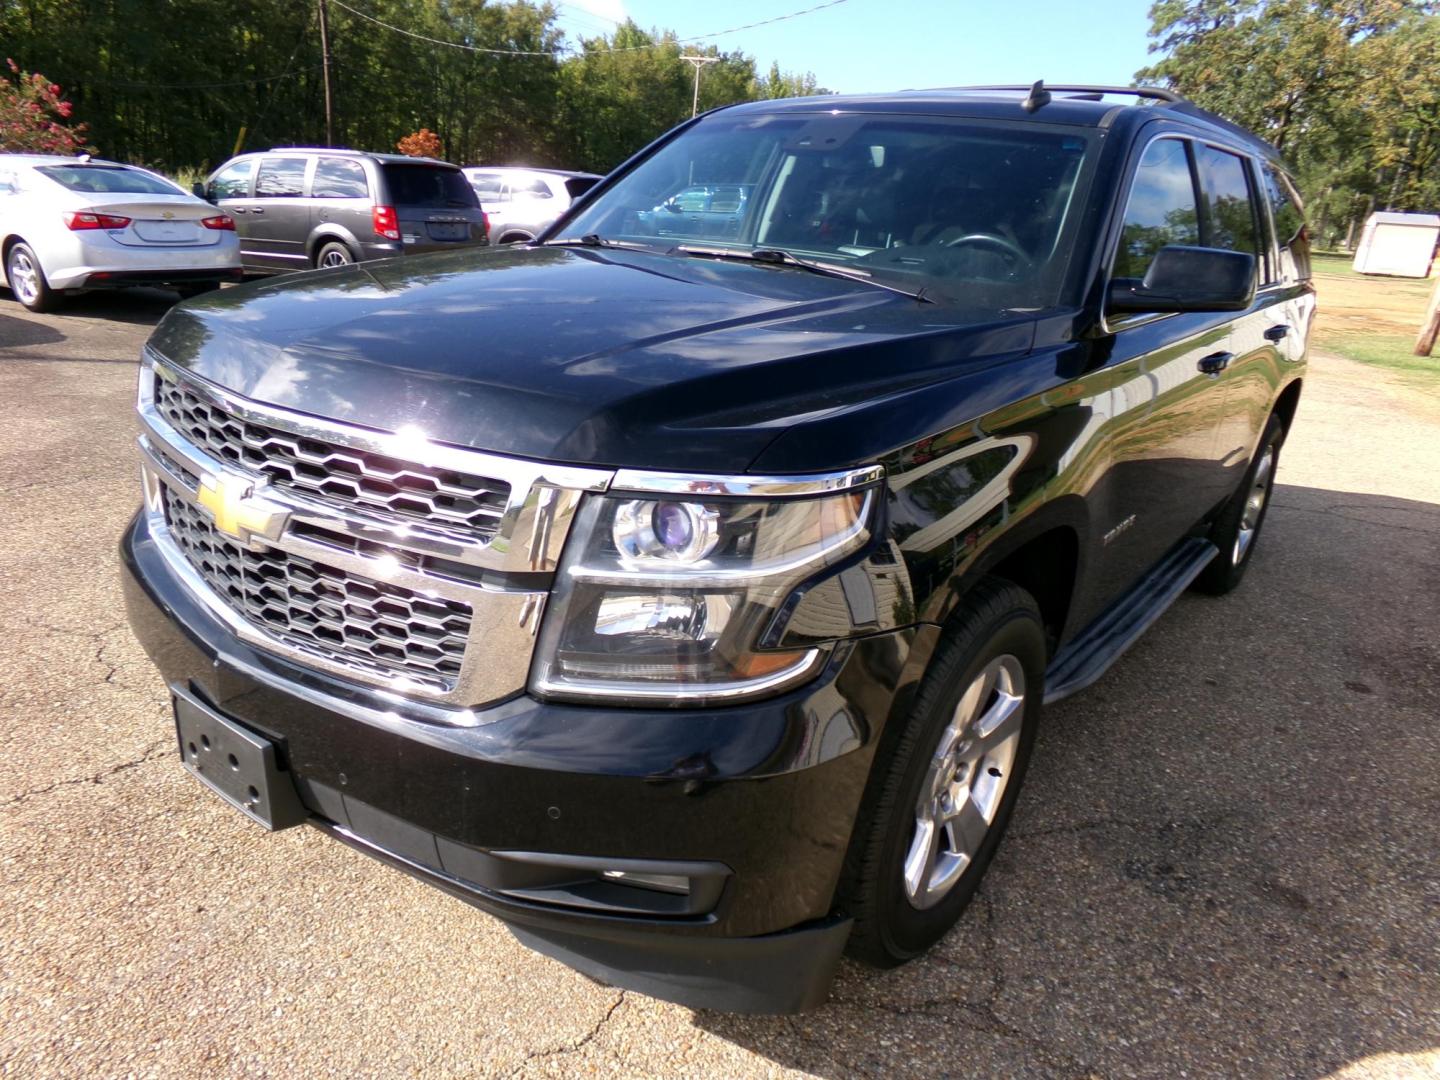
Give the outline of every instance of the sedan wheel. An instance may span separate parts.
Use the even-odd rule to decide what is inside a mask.
[[[27,244],[17,243],[12,248],[7,259],[6,270],[7,281],[16,299],[28,310],[39,312],[52,310],[58,302],[58,296],[49,286],[38,260]]]

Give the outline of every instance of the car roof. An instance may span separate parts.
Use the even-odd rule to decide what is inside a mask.
[[[134,169],[138,171],[148,171],[141,167],[99,158],[58,155],[15,153],[0,153],[0,161],[33,166],[46,165],[62,165],[83,166],[88,165]]]
[[[564,170],[551,168],[509,165],[468,165],[463,167],[465,171],[476,171],[506,173],[535,173],[556,176],[564,178],[585,178],[604,179],[601,174],[577,171]]]
[[[749,102],[725,107],[714,112],[779,114],[825,112],[867,112],[949,116],[1100,128],[1110,128],[1121,114],[1138,114],[1172,121],[1208,137],[1241,143],[1263,157],[1278,160],[1278,150],[1255,134],[1163,88],[1095,86],[1043,86],[1043,82],[1028,86],[953,87],[902,91],[886,94],[817,96]]]
[[[383,164],[422,164],[438,166],[446,168],[459,168],[452,163],[427,157],[357,150],[346,148],[302,146],[278,146],[262,151],[252,151],[240,156],[244,157],[271,154],[293,154],[343,156],[372,159]]]

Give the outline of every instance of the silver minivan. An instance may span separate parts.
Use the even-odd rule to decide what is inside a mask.
[[[245,270],[266,273],[341,265],[358,261],[488,244],[488,222],[473,189],[457,166],[434,159],[324,148],[285,147],[237,156],[224,164],[196,192],[234,216]]]

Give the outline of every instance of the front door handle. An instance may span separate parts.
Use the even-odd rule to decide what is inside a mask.
[[[1200,359],[1197,365],[1199,371],[1214,378],[1219,376],[1222,371],[1226,369],[1233,358],[1233,354],[1229,352],[1216,352]]]
[[[227,207],[226,210],[233,214],[244,214],[248,212],[246,207]]]
[[[1264,338],[1272,342],[1279,342],[1287,336],[1290,329],[1288,325],[1283,324],[1279,324],[1270,327],[1263,332]]]

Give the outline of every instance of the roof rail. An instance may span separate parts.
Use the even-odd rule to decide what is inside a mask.
[[[1158,87],[1128,87],[1097,85],[1054,85],[1041,82],[1031,85],[1015,84],[961,86],[937,88],[950,91],[967,92],[981,92],[1000,91],[1033,93],[1038,89],[1055,93],[1098,94],[1124,95],[1170,103],[1188,103],[1187,99],[1171,90]]]
[[[288,146],[270,147],[269,153],[278,153],[290,151],[323,152],[345,154],[364,154],[369,152],[352,149],[354,148],[309,146],[295,145],[297,146]]]
[[[1239,125],[1197,105],[1174,91],[1159,87],[1126,87],[1095,85],[1050,85],[1038,81],[1031,85],[1017,84],[938,88],[954,92],[974,92],[978,93],[1001,91],[1027,94],[1022,104],[1027,112],[1033,112],[1052,100],[1052,94],[1068,94],[1097,100],[1104,95],[1130,96],[1156,102],[1156,107],[1169,109],[1181,114],[1197,118],[1278,156],[1279,151],[1266,140]]]

